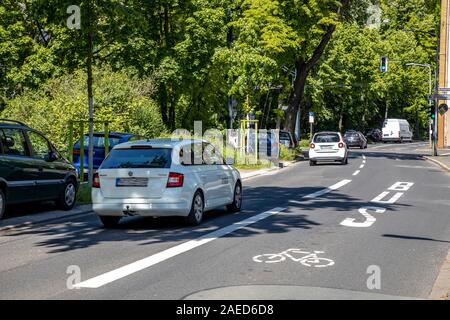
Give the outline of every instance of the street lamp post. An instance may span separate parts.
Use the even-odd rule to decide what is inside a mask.
[[[439,77],[440,55],[440,51],[441,47],[440,42],[440,34],[439,29],[437,33],[430,31],[411,29],[406,29],[403,31],[411,32],[428,34],[429,35],[436,38],[437,42],[436,49],[436,66],[434,74],[435,78],[435,93],[439,93]],[[438,127],[438,112],[437,107],[439,103],[439,99],[435,99],[435,108],[434,112],[435,114],[435,118],[433,121],[434,124],[433,129],[433,156],[438,156],[438,151],[437,147],[438,133],[437,131]]]
[[[417,67],[428,68],[429,70],[429,94],[431,97],[433,88],[432,84],[433,72],[432,67],[430,64],[412,63],[407,63],[406,66],[413,67],[413,66]],[[433,141],[431,131],[431,121],[429,121],[429,133],[430,146],[432,146]],[[429,101],[429,106],[432,106],[432,103],[430,98]]]

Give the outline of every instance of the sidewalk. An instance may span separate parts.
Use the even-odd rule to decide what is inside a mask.
[[[260,169],[256,170],[246,169],[238,169],[241,175],[241,178],[244,180],[258,176],[263,175],[269,172],[275,171],[276,170],[280,170],[284,168],[288,167],[298,162],[298,161],[293,160],[295,161],[280,161],[280,165],[278,167],[274,166],[270,168]]]
[[[436,157],[432,156],[424,156],[424,158],[435,163],[445,170],[449,172],[450,172],[450,150],[448,149],[444,149],[446,150],[439,150],[438,155],[440,155]]]

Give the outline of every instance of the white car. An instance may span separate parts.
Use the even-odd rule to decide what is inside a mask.
[[[390,142],[402,142],[406,141],[411,143],[413,135],[410,129],[410,126],[407,120],[403,119],[386,119],[384,123],[382,131],[383,133],[382,141],[385,143]]]
[[[225,163],[219,152],[209,142],[197,140],[186,140],[157,139],[151,140],[129,142],[115,146],[94,176],[92,195],[93,209],[99,216],[105,227],[113,227],[118,224],[121,218],[127,216],[178,216],[185,217],[188,223],[194,225],[200,224],[205,211],[224,206],[231,212],[237,212],[241,210],[242,202],[242,185],[239,171]]]
[[[316,165],[318,161],[338,161],[344,165],[348,164],[348,151],[347,146],[342,136],[339,132],[321,132],[316,134],[315,134],[310,145],[309,154],[310,165],[312,166]]]

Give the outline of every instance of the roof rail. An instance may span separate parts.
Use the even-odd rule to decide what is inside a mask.
[[[15,120],[6,119],[0,118],[0,122],[9,122],[18,124],[24,126],[28,127],[25,123]]]

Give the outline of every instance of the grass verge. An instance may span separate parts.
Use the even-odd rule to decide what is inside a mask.
[[[80,185],[79,188],[77,195],[77,203],[82,204],[88,204],[92,203],[91,192],[91,188],[90,188],[88,183],[84,183]]]

